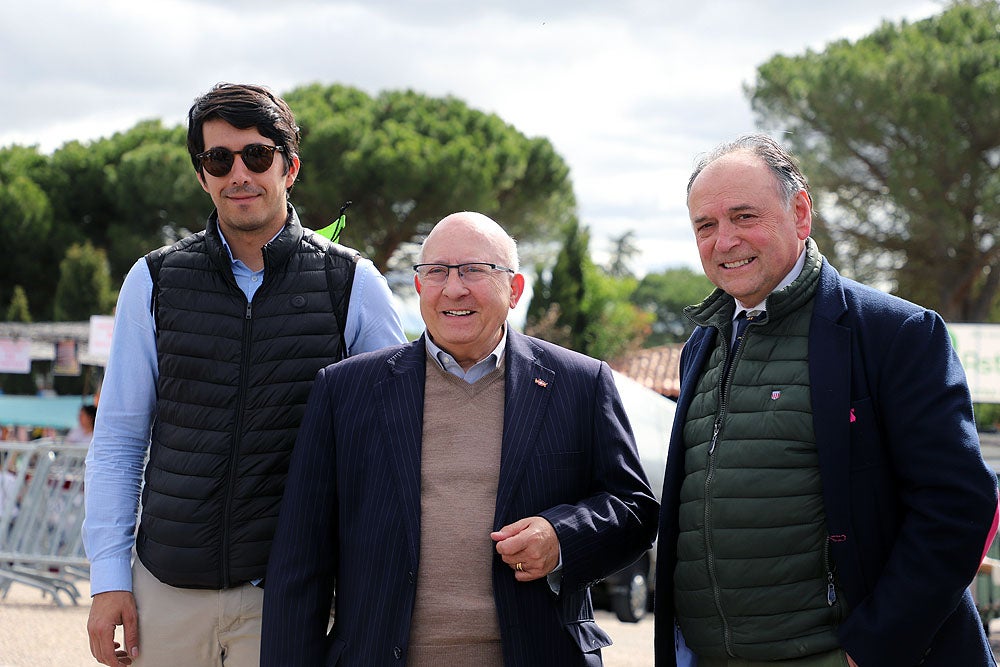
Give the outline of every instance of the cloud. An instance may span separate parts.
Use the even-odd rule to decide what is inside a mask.
[[[47,152],[72,139],[87,140],[110,135],[146,118],[160,118],[168,125],[183,123],[191,101],[218,81],[262,82],[280,93],[312,82],[349,84],[374,94],[387,89],[411,88],[432,96],[455,95],[477,109],[494,112],[529,136],[547,136],[571,167],[583,222],[592,228],[595,256],[607,251],[607,238],[635,229],[644,251],[641,267],[650,269],[672,264],[697,265],[684,207],[684,187],[695,155],[755,127],[742,87],[753,79],[756,67],[776,53],[797,54],[841,38],[855,39],[873,30],[884,19],[920,19],[942,9],[937,3],[918,0],[848,0],[838,3],[790,4],[776,0],[684,3],[673,0],[582,0],[543,4],[532,0],[487,0],[483,2],[378,0],[352,2],[247,0],[237,4],[220,0],[96,0],[90,3],[41,0],[5,3],[0,10],[0,82],[7,93],[0,143],[38,145]]]

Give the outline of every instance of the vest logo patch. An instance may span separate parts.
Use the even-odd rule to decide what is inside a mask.
[[[770,397],[772,401],[776,401],[777,400],[781,397],[781,393],[783,393],[779,390],[774,390],[773,392],[772,390]]]

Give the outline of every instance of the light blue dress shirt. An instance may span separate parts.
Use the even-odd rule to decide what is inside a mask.
[[[443,370],[472,384],[499,367],[499,363],[504,353],[507,339],[507,330],[505,324],[503,336],[494,351],[465,371],[452,355],[435,344],[429,333],[425,331],[425,344],[431,356]]]
[[[83,526],[83,539],[91,567],[91,594],[119,590],[132,591],[131,561],[144,464],[150,441],[152,424],[155,411],[158,370],[154,321],[151,312],[152,281],[145,259],[141,258],[130,269],[119,294],[109,359],[102,388],[93,441],[86,460],[86,516]],[[356,266],[344,332],[348,356],[406,342],[399,316],[386,281],[369,259],[361,259]],[[264,271],[253,271],[229,252],[235,280],[250,302],[263,280]]]

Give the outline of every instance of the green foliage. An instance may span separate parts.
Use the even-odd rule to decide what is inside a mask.
[[[641,309],[655,314],[655,319],[652,324],[652,332],[646,341],[646,348],[687,341],[695,326],[683,313],[684,307],[700,302],[712,292],[714,287],[704,274],[687,268],[675,268],[643,276],[631,297],[631,302]]]
[[[53,228],[53,216],[49,198],[36,179],[45,159],[34,148],[15,147],[0,149],[0,236],[3,240],[5,257],[0,266],[0,303],[10,303],[15,285],[21,285],[41,313],[50,302],[56,281],[51,268],[55,263],[49,250]],[[41,296],[47,289],[48,300]]]
[[[197,182],[185,148],[183,128],[164,129],[158,121],[142,121],[128,131],[89,143],[69,142],[46,157],[35,149],[16,146],[0,149],[0,230],[7,242],[8,260],[0,269],[0,304],[9,300],[14,282],[23,286],[39,320],[55,317],[54,301],[59,273],[53,270],[71,245],[89,242],[107,252],[115,286],[139,256],[151,249],[186,234],[188,228],[200,229],[208,210],[205,196]]]
[[[60,276],[55,296],[54,319],[58,321],[75,321],[88,320],[92,314],[109,314],[113,308],[114,298],[111,288],[110,274],[106,254],[102,249],[96,249],[89,241],[81,245],[76,243],[68,249],[65,257],[60,266]]]
[[[636,288],[637,282],[633,277],[619,278],[610,275],[600,267],[592,264],[586,267],[586,292],[583,307],[587,318],[582,343],[585,353],[600,359],[612,359],[642,346],[651,329],[654,315],[638,308],[630,302],[630,296]]]
[[[328,226],[343,201],[353,201],[341,241],[364,252],[384,271],[401,245],[418,238],[447,213],[473,209],[497,219],[511,235],[523,242],[551,238],[560,225],[574,215],[575,203],[568,167],[546,139],[528,138],[495,115],[481,112],[452,97],[431,98],[412,91],[387,91],[373,98],[354,88],[338,85],[326,87],[317,84],[292,90],[286,97],[303,129],[301,177],[292,195],[304,224],[316,230]]]
[[[21,285],[15,285],[13,289],[12,296],[7,311],[5,321],[10,322],[15,322],[30,323],[32,320],[27,295]]]
[[[780,132],[801,161],[824,215],[817,225],[838,245],[822,247],[842,268],[859,279],[894,285],[898,294],[938,310],[947,320],[985,321],[996,302],[1000,285],[1000,94],[1000,5],[994,1],[956,2],[939,15],[916,23],[885,24],[858,42],[836,41],[823,50],[792,57],[778,55],[759,67],[756,82],[747,89],[753,107],[765,129]]]
[[[1000,404],[986,403],[973,403],[975,420],[979,431],[995,431],[1000,424]]]
[[[106,245],[109,260],[116,275],[123,275],[137,259],[155,247],[172,242],[204,227],[204,222],[211,209],[211,203],[197,181],[187,150],[182,143],[150,140],[121,153],[114,167],[107,170],[107,187],[112,201],[116,202],[114,216],[108,220]]]
[[[600,359],[611,359],[640,346],[649,332],[653,315],[634,306],[628,299],[637,286],[636,279],[615,277],[593,263],[589,255],[589,231],[574,221],[565,227],[563,246],[547,280],[540,272],[527,313],[526,332]]]
[[[558,344],[575,349],[581,349],[579,340],[574,337],[574,331],[578,336],[586,324],[581,308],[584,297],[584,264],[590,262],[588,254],[589,231],[580,228],[578,222],[574,221],[564,229],[562,247],[548,276],[544,266],[537,266],[532,298],[528,306],[526,317],[526,328],[531,334]]]
[[[634,230],[628,230],[618,236],[612,239],[613,248],[607,270],[609,275],[620,278],[632,276],[633,274],[628,265],[640,251],[640,249],[636,242],[636,236]]]
[[[477,210],[497,218],[520,242],[544,241],[576,212],[568,166],[545,138],[528,138],[496,116],[478,111],[453,98],[430,98],[411,91],[391,91],[372,97],[354,87],[314,85],[296,89],[286,96],[303,130],[302,172],[292,196],[306,227],[326,227],[346,200],[353,200],[342,241],[365,252],[385,271],[392,256],[419,239],[440,217],[457,210]],[[134,261],[150,250],[202,229],[212,203],[199,184],[186,149],[186,127],[165,128],[159,120],[146,120],[123,132],[88,143],[69,141],[48,156],[31,147],[0,147],[0,235],[5,241],[6,260],[0,268],[0,304],[12,301],[14,284],[21,284],[38,320],[55,318],[58,272],[54,271],[70,246],[90,244],[106,254],[113,289],[118,287]],[[58,316],[64,319],[72,311],[84,318],[108,308],[90,301],[60,301]],[[83,304],[92,302],[97,311],[83,312]]]

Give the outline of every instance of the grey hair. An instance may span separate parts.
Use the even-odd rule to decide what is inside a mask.
[[[799,169],[796,159],[775,140],[764,134],[743,135],[735,140],[721,144],[696,160],[695,167],[688,181],[687,192],[689,196],[693,184],[700,173],[712,162],[728,154],[743,151],[752,153],[761,159],[767,166],[775,177],[785,206],[789,206],[797,193],[803,190],[809,193],[809,186],[806,178]]]
[[[505,232],[503,239],[503,246],[507,257],[508,267],[512,269],[516,272],[520,271],[518,249],[516,240]]]

